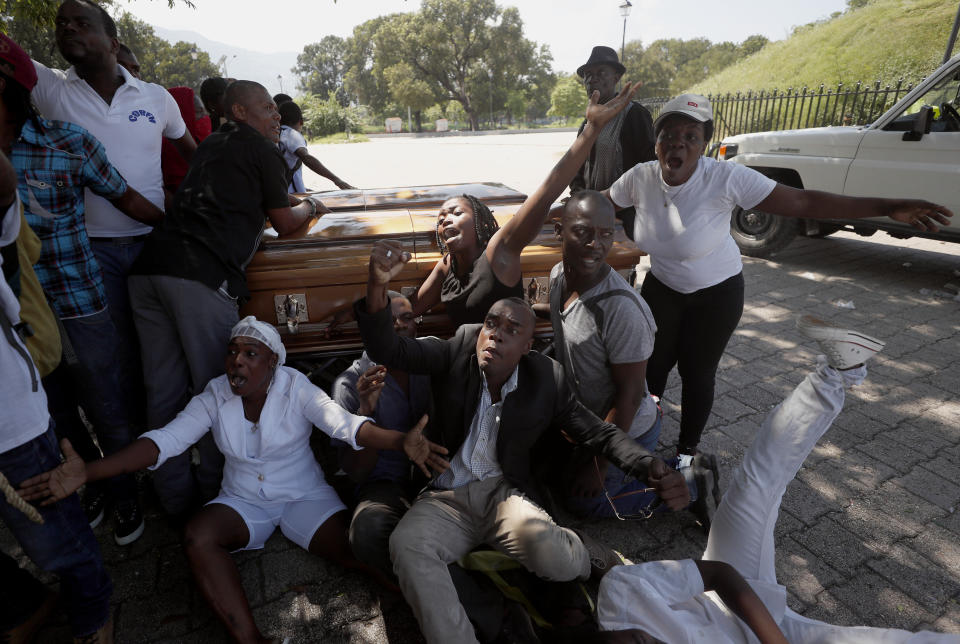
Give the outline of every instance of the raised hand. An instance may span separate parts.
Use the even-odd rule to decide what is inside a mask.
[[[661,459],[655,458],[651,462],[647,472],[647,484],[653,488],[664,503],[672,510],[676,511],[686,508],[690,503],[690,493],[683,475],[678,471],[668,467]]]
[[[411,257],[410,253],[406,251],[396,242],[384,241],[376,241],[371,251],[369,269],[369,278],[372,283],[379,286],[386,286],[397,275],[401,272],[403,265],[410,261]]]
[[[634,94],[641,85],[625,82],[620,92],[614,98],[603,104],[599,103],[600,92],[596,90],[591,94],[586,113],[586,120],[599,129],[600,129],[630,103]]]
[[[18,492],[25,501],[41,501],[41,505],[49,505],[65,498],[74,492],[86,482],[86,467],[84,461],[74,450],[68,439],[63,439],[60,444],[65,460],[61,465],[49,471],[22,481]]]
[[[385,381],[387,369],[383,366],[375,365],[367,369],[358,379],[356,387],[360,403],[357,413],[363,416],[368,416],[373,414],[376,408],[379,397],[385,385]]]
[[[893,220],[910,225],[918,230],[926,232],[936,232],[940,229],[936,224],[949,225],[953,213],[948,208],[922,200],[904,200],[894,202],[888,215]]]
[[[438,474],[446,470],[449,466],[448,461],[440,456],[448,453],[447,449],[426,439],[423,435],[423,430],[428,420],[428,416],[424,415],[416,425],[405,436],[403,446],[404,451],[410,460],[415,463],[428,478],[433,477],[428,467]]]

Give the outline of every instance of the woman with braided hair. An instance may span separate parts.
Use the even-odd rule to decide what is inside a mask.
[[[418,297],[414,302],[414,312],[418,315],[436,304],[435,289],[439,279],[439,301],[445,304],[447,314],[456,325],[481,321],[492,304],[500,299],[523,296],[518,251],[516,255],[516,271],[505,271],[503,278],[493,270],[489,255],[485,252],[491,240],[499,230],[499,226],[490,209],[475,197],[465,194],[446,201],[441,207],[436,228],[437,243],[444,256],[418,291]],[[542,224],[543,216],[536,216],[537,231],[530,230],[535,236]]]
[[[562,193],[585,160],[603,127],[629,103],[635,88],[628,82],[618,96],[603,105],[598,102],[599,92],[591,96],[587,111],[587,124],[566,153],[552,169],[542,184],[525,201],[510,220],[501,229],[488,207],[470,194],[448,199],[440,208],[436,228],[437,241],[443,256],[416,292],[409,297],[415,315],[419,316],[442,302],[454,324],[481,323],[493,303],[508,297],[523,297],[520,256],[524,248],[538,236],[554,202]],[[384,270],[399,272],[401,264],[410,260],[411,255],[394,242],[378,241],[371,252],[379,258]],[[328,334],[340,324],[353,319],[353,311],[351,307],[332,314]]]
[[[561,194],[585,159],[603,126],[629,102],[633,92],[629,82],[616,98],[603,105],[598,104],[598,93],[591,97],[587,112],[588,125],[534,193],[530,195],[510,220],[501,229],[488,207],[473,196],[465,195],[447,200],[439,210],[436,230],[437,242],[444,255],[418,290],[410,299],[415,315],[420,315],[441,302],[445,304],[447,313],[456,325],[482,322],[491,305],[504,298],[523,296],[520,256],[524,248],[538,236],[554,202]],[[402,249],[387,242],[380,242],[384,258],[396,264],[404,261]]]

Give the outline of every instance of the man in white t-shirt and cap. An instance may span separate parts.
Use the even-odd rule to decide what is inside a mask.
[[[111,163],[118,169],[129,185],[162,210],[167,200],[163,187],[161,167],[161,141],[164,136],[173,142],[184,159],[189,161],[197,147],[173,98],[162,86],[138,80],[117,62],[119,47],[116,24],[104,9],[90,0],[67,0],[58,8],[55,33],[58,50],[72,66],[66,71],[50,69],[34,60],[39,80],[32,94],[34,102],[46,118],[73,122],[87,129],[104,145]],[[109,308],[117,329],[131,397],[139,398],[137,383],[141,382],[137,337],[130,312],[126,281],[129,270],[142,248],[143,240],[158,221],[137,221],[123,214],[108,201],[86,191],[86,225],[92,248],[102,272]]]

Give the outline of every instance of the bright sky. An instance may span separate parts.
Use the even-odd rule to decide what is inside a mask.
[[[210,39],[239,47],[266,52],[300,52],[305,44],[318,41],[326,35],[349,36],[354,26],[377,16],[419,9],[417,0],[219,0],[195,0],[197,8],[192,10],[180,4],[172,11],[165,0],[126,0],[127,10],[152,25],[170,29],[195,31]],[[773,40],[785,39],[793,26],[807,23],[846,8],[846,0],[687,0],[632,0],[633,8],[626,25],[626,40],[640,39],[645,45],[659,38],[683,38],[705,37],[712,41],[741,41],[749,35],[759,33]],[[593,45],[605,44],[619,49],[624,24],[618,8],[623,0],[498,0],[501,6],[519,7],[527,38],[550,45],[555,70],[571,72],[586,60]]]

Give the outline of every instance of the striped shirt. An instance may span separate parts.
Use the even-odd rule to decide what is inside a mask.
[[[482,383],[478,405],[473,417],[468,435],[463,444],[451,461],[449,468],[434,480],[433,486],[442,489],[454,489],[471,482],[502,475],[496,452],[503,400],[517,388],[518,370],[516,366],[510,377],[502,386],[500,401],[493,404],[485,376],[481,371]]]
[[[18,191],[27,221],[42,243],[41,256],[34,268],[38,279],[50,298],[55,312],[62,319],[92,315],[106,308],[106,299],[100,268],[93,255],[85,225],[84,187],[107,199],[116,199],[127,191],[127,183],[110,163],[101,143],[86,130],[72,123],[40,119],[40,129],[28,120],[24,125],[20,136],[13,146],[11,161],[18,175]]]

